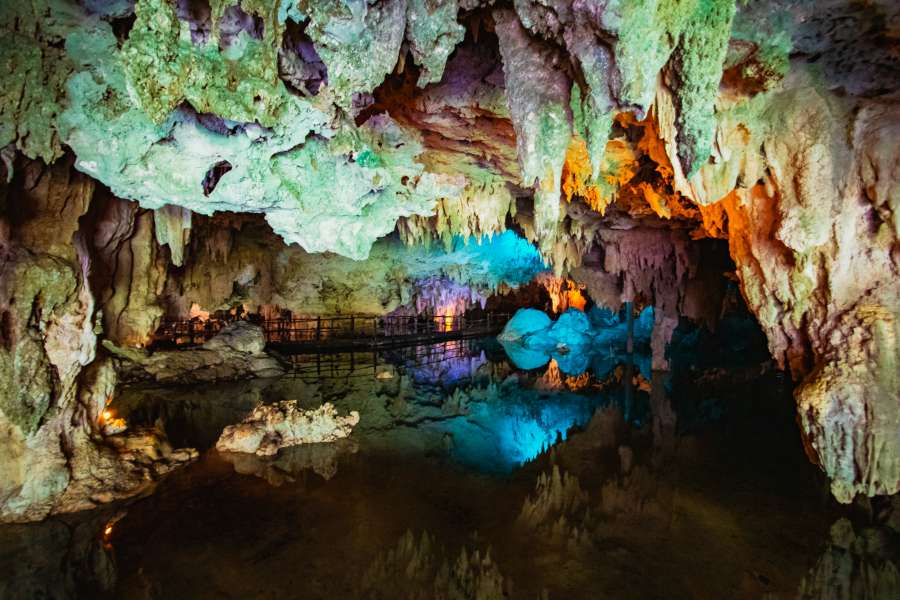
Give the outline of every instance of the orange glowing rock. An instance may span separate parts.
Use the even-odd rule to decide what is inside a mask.
[[[579,289],[569,289],[566,293],[566,301],[569,307],[584,311],[587,301],[586,299]]]
[[[577,135],[573,137],[567,150],[562,179],[562,188],[567,200],[571,202],[574,197],[580,198],[594,210],[603,215],[611,204],[616,202],[633,216],[640,217],[654,214],[665,219],[699,220],[698,211],[690,201],[673,191],[675,172],[667,153],[665,143],[660,137],[654,116],[650,114],[639,122],[633,113],[625,112],[615,116],[616,124],[629,133],[609,140],[605,148],[599,175],[596,180],[592,178],[591,161],[585,141]],[[652,172],[642,168],[648,158],[653,168]],[[699,229],[697,236],[704,237],[705,230]]]
[[[587,303],[587,300],[581,291],[584,287],[570,279],[554,275],[550,273],[541,273],[534,280],[546,289],[551,300],[551,308],[553,313],[560,313],[565,311],[569,308],[575,308],[583,311]]]
[[[611,195],[606,197],[598,186],[590,184],[591,176],[591,166],[586,143],[580,136],[574,135],[568,148],[562,174],[562,189],[567,200],[571,202],[572,198],[576,196],[581,197],[594,210],[602,215],[614,199]]]
[[[578,391],[584,389],[590,385],[591,381],[591,376],[589,372],[586,371],[577,376],[567,376],[564,381],[565,387],[571,391]]]
[[[562,389],[563,386],[561,373],[557,362],[555,359],[551,358],[548,364],[546,372],[536,381],[535,386],[537,389],[546,390],[557,390]]]

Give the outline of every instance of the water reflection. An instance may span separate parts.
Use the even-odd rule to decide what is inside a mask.
[[[109,593],[114,590],[119,577],[112,542],[115,534],[115,523],[125,515],[120,509],[102,509],[61,518],[51,518],[41,523],[0,526],[0,599],[57,598],[61,599],[87,597],[100,593]]]
[[[132,422],[161,419],[175,443],[209,449],[225,425],[239,421],[256,403],[293,399],[310,408],[329,400],[342,412],[358,410],[363,418],[350,438],[337,443],[290,448],[271,459],[206,451],[198,461],[164,480],[154,495],[128,504],[126,512],[96,512],[34,525],[0,528],[0,597],[231,598],[273,596],[308,598],[897,598],[897,513],[882,511],[877,522],[852,522],[831,503],[816,469],[805,461],[791,410],[790,392],[772,372],[758,366],[649,374],[645,385],[619,361],[603,374],[567,375],[555,360],[538,370],[523,371],[488,341],[470,341],[452,348],[430,348],[418,354],[447,360],[417,360],[414,355],[341,358],[312,378],[299,367],[296,376],[202,388],[132,389],[119,395],[116,409]]]

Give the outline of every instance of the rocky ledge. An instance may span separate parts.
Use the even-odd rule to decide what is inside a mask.
[[[162,383],[188,384],[202,382],[236,380],[257,377],[271,377],[282,375],[287,369],[281,359],[265,351],[265,335],[260,327],[249,322],[239,321],[230,324],[200,347],[195,349],[151,352],[141,349],[127,349],[118,347],[108,341],[104,341],[104,347],[123,360],[121,379],[128,382],[151,381]]]

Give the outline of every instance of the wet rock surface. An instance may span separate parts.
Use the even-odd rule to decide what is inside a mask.
[[[240,424],[226,427],[216,444],[216,449],[223,452],[234,452],[270,456],[277,454],[281,449],[297,445],[331,442],[349,436],[354,426],[359,423],[359,412],[353,411],[346,416],[340,416],[332,404],[326,403],[314,410],[301,410],[294,399],[268,405],[262,404],[255,407]]]

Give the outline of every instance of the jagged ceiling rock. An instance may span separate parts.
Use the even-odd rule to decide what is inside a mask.
[[[366,0],[298,0],[294,11],[289,14],[302,21],[308,15],[309,25],[307,30],[328,70],[328,85],[338,105],[348,111],[352,109],[354,96],[367,94],[374,90],[393,69],[397,61],[406,26],[407,0],[386,0],[373,3]],[[429,24],[423,10],[412,8],[416,21],[410,28],[418,43],[425,44]],[[446,23],[447,18],[443,11],[438,11],[437,19]]]
[[[433,221],[434,237],[496,231],[503,228],[494,196],[534,195],[533,236],[548,255],[555,244],[566,149],[591,166],[573,189],[601,211],[615,196],[619,176],[604,168],[615,112],[635,110],[641,118],[659,94],[661,73],[671,86],[672,148],[679,161],[676,177],[685,180],[712,154],[713,104],[720,76],[755,93],[769,88],[784,76],[791,43],[809,53],[827,51],[810,45],[808,2],[775,2],[766,10],[743,5],[731,26],[735,2],[724,0],[609,2],[517,0],[513,8],[486,12],[481,3],[384,1],[259,3],[222,0],[209,5],[142,0],[135,4],[136,21],[116,37],[106,20],[128,13],[127,5],[92,3],[87,12],[66,0],[41,0],[31,8],[4,8],[3,21],[10,34],[34,38],[10,49],[13,68],[6,75],[11,101],[4,103],[1,141],[13,142],[31,156],[55,159],[64,143],[77,152],[79,167],[109,185],[116,193],[154,209],[172,203],[206,215],[215,210],[263,212],[283,238],[313,251],[328,250],[363,258],[372,242],[392,229],[399,218],[415,214]],[[413,112],[378,91],[388,74],[403,67],[407,47],[420,67],[416,84],[427,86]],[[488,73],[467,80],[459,74],[480,70],[478,49],[492,45],[496,30],[507,67],[500,78]],[[501,126],[484,128],[485,108],[498,126],[508,115],[497,107],[509,101],[520,165],[509,163],[510,136]],[[491,204],[487,218],[443,219],[435,212]],[[400,131],[372,117],[370,93],[379,107],[401,121]],[[465,145],[478,131],[494,158],[488,163]],[[824,14],[836,20],[859,15],[836,4]],[[846,35],[834,33],[842,57],[853,54]],[[295,173],[314,164],[326,167],[298,182]],[[462,18],[472,23],[473,40],[463,42]],[[337,173],[354,183],[328,190]],[[38,114],[59,126],[31,128]],[[775,13],[779,18],[760,26],[760,15]],[[44,59],[54,62],[50,80],[46,76]],[[323,196],[340,200],[313,208]],[[889,58],[880,58],[881,72],[891,67]],[[896,33],[888,27],[874,43]],[[385,144],[384,135],[407,143]],[[877,19],[864,20],[874,33]],[[451,111],[457,119],[440,122]]]
[[[311,251],[333,250],[354,258],[365,258],[371,243],[392,230],[399,216],[431,213],[436,197],[452,196],[456,189],[454,182],[426,172],[414,159],[421,152],[416,133],[401,129],[387,116],[372,116],[360,129],[346,124],[336,130],[328,127],[328,114],[306,100],[289,94],[275,74],[272,87],[259,107],[242,104],[247,94],[194,83],[169,94],[166,106],[153,106],[147,114],[127,102],[129,90],[140,90],[142,80],[133,81],[109,59],[115,52],[115,40],[109,27],[100,22],[94,32],[74,32],[68,40],[69,52],[85,68],[71,78],[69,85],[71,104],[61,118],[63,135],[79,157],[78,167],[108,184],[117,195],[138,200],[144,207],[157,208],[173,203],[202,214],[225,210],[265,213],[270,223],[287,241],[299,243]],[[217,66],[202,67],[195,48],[182,48],[193,71],[185,80],[214,79],[205,69],[217,70],[220,59],[232,64],[254,64],[256,57],[250,53],[228,61],[215,49],[205,51],[206,58],[215,54]],[[185,95],[198,95],[190,103],[223,112],[226,118],[208,118],[180,105]],[[211,190],[202,184],[212,169],[223,164],[229,167]],[[122,58],[126,62],[138,52],[138,40]],[[152,114],[165,119],[160,125],[151,121]],[[144,65],[137,72],[152,72],[152,66]],[[316,130],[331,137],[310,136]],[[155,77],[148,85],[158,87]]]
[[[423,71],[417,83],[421,88],[430,83],[435,83],[441,80],[447,58],[464,37],[465,30],[457,21],[458,5],[457,0],[408,0],[407,21],[407,31],[406,36],[409,41],[410,50],[416,63],[423,67]]]
[[[62,156],[62,146],[54,121],[62,110],[65,82],[71,71],[70,61],[60,46],[68,29],[76,18],[70,10],[58,10],[49,15],[44,14],[42,3],[6,2],[0,7],[0,23],[2,27],[0,38],[0,82],[0,148],[12,143],[29,158],[40,158],[49,163]]]
[[[509,10],[499,9],[493,12],[503,60],[511,119],[516,129],[518,154],[521,165],[522,183],[526,188],[534,187],[535,227],[536,233],[544,247],[555,237],[560,211],[560,184],[565,156],[572,132],[572,118],[570,106],[570,81],[562,69],[562,58],[553,48],[542,45],[530,37],[514,13]]]

